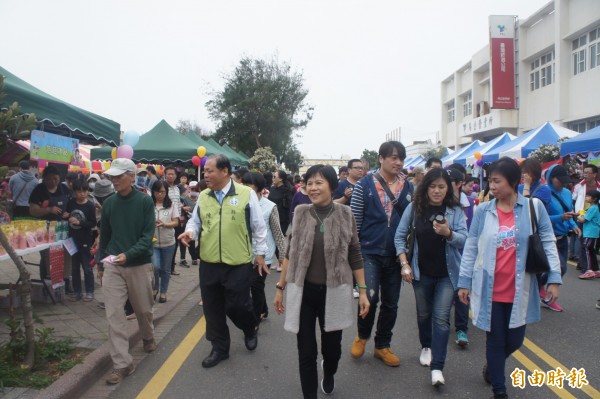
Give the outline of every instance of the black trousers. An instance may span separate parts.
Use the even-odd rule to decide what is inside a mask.
[[[214,350],[228,355],[230,347],[230,334],[226,319],[227,316],[245,335],[253,333],[257,324],[253,311],[252,300],[250,296],[250,279],[252,271],[252,265],[248,264],[236,266],[232,266],[221,263],[208,263],[201,260],[199,269],[201,293],[204,313],[206,320],[206,339],[211,342]]]
[[[181,224],[174,228],[174,229],[176,241],[176,247],[174,253],[173,251],[173,255],[171,267],[171,272],[172,274],[175,270],[175,261],[177,249],[177,247],[180,242],[181,241],[176,238],[180,236],[185,230],[185,225],[182,226]],[[183,250],[182,255],[183,253],[183,258],[185,258],[185,253]]]
[[[260,322],[262,314],[268,314],[268,308],[265,293],[265,283],[267,275],[264,271],[261,277],[258,272],[258,268],[253,268],[251,275],[251,293],[253,305],[253,309],[254,315],[257,321]],[[270,264],[266,266],[270,268]]]
[[[302,390],[304,398],[317,398],[318,381],[317,360],[318,352],[315,328],[318,319],[321,332],[321,351],[324,362],[323,366],[325,375],[333,375],[337,372],[338,364],[341,354],[342,330],[328,332],[324,331],[325,313],[326,286],[312,284],[305,281],[304,285],[302,302],[300,312],[299,331],[297,335],[297,342],[299,358],[299,367]]]

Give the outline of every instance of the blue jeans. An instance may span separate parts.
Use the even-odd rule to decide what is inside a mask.
[[[160,281],[160,293],[165,294],[167,293],[171,272],[172,261],[176,248],[176,243],[171,246],[160,248],[153,247],[153,252],[152,263],[154,267],[154,272],[155,278],[153,290],[159,290],[159,279]]]
[[[454,295],[455,329],[457,332],[462,331],[466,333],[468,332],[469,312],[470,307],[461,302],[458,296],[458,289]]]
[[[90,264],[92,257],[89,246],[81,244],[78,245],[78,252],[72,256],[72,275],[73,289],[76,294],[82,294],[81,279],[81,269],[83,269],[85,289],[85,293],[94,293],[94,277],[92,268]]]
[[[526,325],[515,328],[509,328],[510,319],[513,303],[508,303],[492,302],[492,306],[490,332],[486,332],[486,355],[488,372],[491,379],[494,393],[506,392],[505,379],[505,367],[506,359],[514,352],[522,346],[525,335]]]
[[[375,315],[381,292],[381,302],[375,338],[375,347],[378,349],[389,348],[391,343],[392,331],[397,317],[398,303],[400,295],[401,281],[401,271],[400,264],[396,262],[397,258],[392,256],[364,255],[364,267],[365,279],[367,287],[367,296],[370,302],[370,309],[368,314],[364,319],[359,316],[357,321],[358,327],[358,336],[362,339],[366,339],[370,338],[375,319]]]
[[[569,247],[568,238],[566,235],[556,241],[557,250],[561,268],[561,277],[567,272],[567,263],[568,253]],[[545,286],[547,282],[548,278],[547,272],[541,275],[538,281],[540,288]]]
[[[419,332],[419,337],[422,348],[431,348],[432,353],[431,370],[443,370],[445,362],[450,331],[450,314],[454,297],[454,289],[451,281],[449,277],[434,277],[422,274],[419,281],[415,280],[413,282],[417,313],[417,320]]]

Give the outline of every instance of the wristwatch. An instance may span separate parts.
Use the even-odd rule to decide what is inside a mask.
[[[405,266],[409,265],[409,262],[407,261],[402,261],[401,264],[401,266]]]
[[[279,282],[276,283],[276,288],[282,291],[285,289],[284,287],[280,286]]]

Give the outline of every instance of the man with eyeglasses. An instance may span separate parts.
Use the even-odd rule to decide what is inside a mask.
[[[129,159],[119,158],[114,160],[110,168],[104,173],[110,178],[117,194],[110,197],[104,201],[102,210],[99,251],[101,259],[109,258],[104,263],[102,282],[105,299],[106,314],[109,327],[109,350],[114,368],[105,383],[112,385],[117,384],[134,371],[133,359],[129,352],[129,337],[126,318],[123,309],[128,298],[135,312],[143,341],[143,350],[148,353],[153,352],[157,346],[154,339],[153,312],[152,308],[154,301],[152,292],[154,272],[151,260],[153,251],[152,240],[155,229],[155,216],[153,200],[148,196],[133,188],[136,168],[134,163]]]
[[[349,206],[353,190],[355,185],[359,179],[363,177],[363,173],[364,167],[359,159],[351,159],[347,165],[347,177],[344,179],[340,179],[337,189],[333,192],[333,200],[338,203],[345,204]]]

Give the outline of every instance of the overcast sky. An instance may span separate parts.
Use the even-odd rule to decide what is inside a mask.
[[[303,73],[309,93],[308,100],[315,108],[314,117],[298,141],[300,150],[309,158],[338,158],[342,153],[358,157],[364,148],[376,150],[389,131],[402,126],[402,141],[408,146],[413,140],[434,139],[440,128],[440,85],[442,80],[468,61],[488,41],[488,16],[492,14],[513,14],[525,19],[549,1],[545,0],[505,0],[331,1],[241,0],[237,1],[155,0],[134,1],[114,0],[92,1],[34,0],[0,2],[3,38],[0,48],[0,65],[40,89],[65,101],[119,122],[123,130],[146,132],[163,118],[174,126],[180,118],[194,120],[202,127],[214,129],[204,106],[212,90],[223,88],[222,76],[232,70],[242,56],[269,57],[275,54]]]

